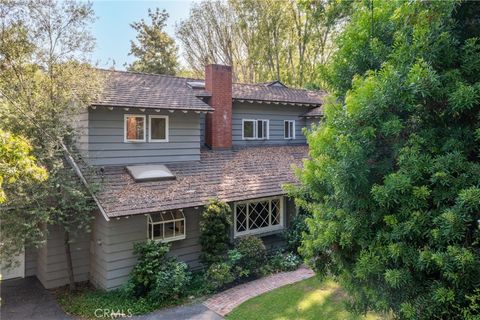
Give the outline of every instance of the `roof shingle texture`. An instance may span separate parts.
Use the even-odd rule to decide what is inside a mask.
[[[319,117],[324,115],[323,112],[323,108],[324,107],[321,106],[311,109],[307,112],[301,115],[303,117]]]
[[[232,94],[234,99],[269,101],[296,103],[317,105],[321,105],[325,96],[325,92],[321,91],[317,91],[291,88],[279,86],[271,86],[263,84],[252,84],[234,83],[233,85]]]
[[[213,111],[211,107],[201,99],[211,96],[207,91],[200,89],[193,89],[186,83],[192,81],[204,81],[200,79],[193,79],[162,75],[118,71],[98,70],[106,75],[106,83],[102,97],[91,105],[97,106],[126,107],[193,110],[202,111]],[[237,99],[291,103],[318,105],[322,105],[325,92],[291,88],[268,85],[271,83],[251,84],[233,83],[232,88],[232,98]]]
[[[186,83],[189,79],[171,76],[148,74],[129,72],[109,71],[103,70],[102,72],[106,75],[105,86],[102,96],[99,101],[93,103],[92,105],[99,106],[126,107],[170,109],[209,111],[213,110],[209,105],[196,97],[204,95],[204,91],[196,93],[197,92],[188,87]]]
[[[218,198],[224,201],[236,201],[285,194],[281,186],[286,183],[297,183],[292,165],[301,166],[303,161],[308,155],[308,147],[304,145],[288,146],[254,148],[247,148],[229,151],[213,151],[205,150],[201,152],[201,160],[196,162],[180,163],[166,165],[175,176],[176,180],[165,181],[137,182],[126,172],[124,167],[105,167],[102,190],[98,197],[103,208],[109,217],[117,217],[199,206],[204,205],[210,198]]]

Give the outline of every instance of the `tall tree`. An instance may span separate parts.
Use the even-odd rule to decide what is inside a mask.
[[[175,75],[178,65],[177,57],[178,53],[178,49],[174,41],[164,30],[169,15],[165,10],[161,11],[157,7],[155,11],[148,10],[148,15],[151,21],[149,25],[143,18],[138,22],[131,23],[131,27],[137,32],[136,41],[131,41],[130,55],[134,56],[138,59],[128,66],[129,70],[134,71],[161,74]]]
[[[8,260],[23,250],[25,246],[40,246],[46,238],[46,224],[59,224],[65,231],[65,250],[71,286],[74,290],[74,281],[70,250],[70,245],[79,230],[88,230],[91,219],[92,204],[89,194],[79,182],[65,159],[66,154],[74,154],[73,139],[73,121],[80,112],[85,112],[86,108],[99,92],[103,82],[86,62],[87,54],[93,49],[94,41],[87,28],[93,19],[91,4],[85,2],[44,0],[38,1],[0,1],[0,119],[0,129],[7,129],[26,138],[31,142],[33,153],[41,165],[47,169],[49,177],[45,183],[32,185],[22,184],[14,189],[6,189],[7,201],[0,208],[1,231],[0,252],[2,260]]]
[[[326,1],[308,0],[296,1],[292,0],[284,1],[267,0],[263,1],[245,0],[231,0],[227,2],[219,1],[214,2],[206,1],[194,5],[188,18],[177,26],[177,36],[182,46],[189,67],[201,76],[206,63],[220,63],[232,65],[237,81],[258,82],[276,79],[281,80],[288,84],[299,86],[318,81],[316,70],[319,64],[324,63],[333,50],[332,41],[344,21],[350,15],[351,1]]]
[[[325,106],[325,121],[308,136],[311,157],[299,172],[302,187],[293,189],[297,202],[313,215],[307,221],[309,228],[301,249],[318,272],[334,274],[352,296],[354,308],[359,311],[371,309],[394,313],[396,317],[404,319],[479,319],[480,219],[480,49],[477,5],[471,2],[381,1],[356,3],[355,13],[340,38],[338,50],[324,72],[325,80],[338,97]]]

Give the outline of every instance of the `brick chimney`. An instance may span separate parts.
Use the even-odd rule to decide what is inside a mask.
[[[215,111],[206,115],[205,132],[205,142],[211,149],[230,149],[232,146],[232,70],[230,66],[211,64],[206,66],[205,71],[205,89],[212,95],[209,100],[209,104]]]

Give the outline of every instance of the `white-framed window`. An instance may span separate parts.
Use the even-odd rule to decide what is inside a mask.
[[[167,242],[185,239],[186,237],[186,224],[185,217],[182,210],[171,210],[147,215],[147,237],[151,240],[155,240],[163,242]]]
[[[145,115],[124,114],[124,142],[146,142],[146,119]]]
[[[237,202],[234,205],[234,237],[250,234],[257,234],[280,230],[284,228],[284,197],[274,197],[272,198],[266,198]]]
[[[168,116],[160,115],[149,115],[149,142],[168,142],[169,134],[169,120]]]
[[[285,120],[284,123],[284,139],[295,139],[295,120]]]
[[[259,119],[242,119],[242,139],[247,140],[260,140],[269,139],[269,120]]]

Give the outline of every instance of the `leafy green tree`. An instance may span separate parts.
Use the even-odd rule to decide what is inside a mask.
[[[0,119],[0,128],[25,137],[31,143],[33,155],[48,172],[49,179],[41,184],[16,184],[14,188],[6,188],[7,201],[0,208],[1,231],[0,254],[3,261],[8,261],[27,246],[39,247],[43,244],[47,235],[46,224],[59,224],[65,231],[65,251],[71,290],[75,288],[70,246],[79,231],[88,231],[93,206],[90,195],[77,178],[67,160],[76,154],[74,146],[74,125],[76,117],[97,97],[102,86],[102,80],[88,64],[87,55],[93,48],[93,38],[88,30],[89,23],[93,21],[93,12],[89,3],[82,2],[45,0],[41,1],[0,1]]]
[[[157,7],[155,11],[148,9],[148,15],[152,22],[149,25],[143,18],[138,22],[131,23],[131,27],[137,32],[136,41],[131,41],[130,55],[134,56],[138,59],[128,66],[128,70],[132,71],[172,75],[176,73],[178,66],[177,56],[178,54],[178,49],[174,41],[164,30],[169,15],[165,10],[161,11]]]
[[[38,166],[35,157],[31,155],[32,148],[27,140],[20,136],[16,136],[4,130],[0,129],[0,203],[4,203],[6,200],[6,194],[4,190],[4,185],[14,185],[20,181],[25,183],[38,183],[47,179],[48,175],[45,168]]]
[[[324,72],[325,79],[338,97],[325,105],[325,121],[308,135],[311,157],[298,172],[302,186],[291,191],[298,203],[313,215],[307,220],[308,228],[301,250],[318,272],[334,274],[352,296],[352,307],[361,312],[371,309],[392,313],[404,319],[479,319],[477,299],[480,282],[480,160],[480,46],[478,22],[479,7],[471,2],[443,1],[374,1],[356,3],[352,19],[341,36],[338,50]]]
[[[226,254],[229,247],[229,235],[231,224],[231,208],[224,202],[217,200],[210,200],[201,216],[200,227],[200,243],[202,247],[201,260],[208,265],[213,263],[222,261]]]
[[[253,82],[261,82],[276,79],[289,85],[302,86],[317,80],[317,66],[327,61],[334,48],[333,40],[349,15],[352,5],[352,1],[336,0],[321,1],[315,0],[287,0],[283,1],[269,0],[258,1],[254,0],[231,0],[227,1],[203,1],[194,5],[188,18],[180,23],[176,32],[189,67],[199,76],[203,75],[205,63],[219,63],[231,65],[235,71],[234,75],[238,81]]]

